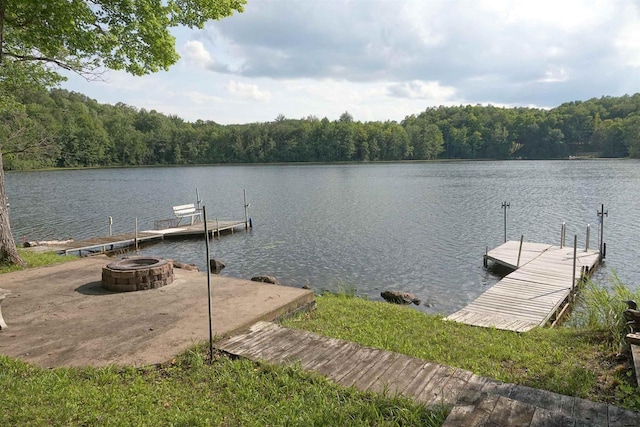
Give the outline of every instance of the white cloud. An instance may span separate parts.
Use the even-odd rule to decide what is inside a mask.
[[[547,83],[557,83],[564,82],[570,79],[569,72],[563,67],[551,66],[553,67],[548,67],[544,74],[546,75],[542,78],[537,80],[538,82]]]
[[[106,83],[88,83],[73,77],[65,87],[84,93],[103,102],[123,102],[137,107],[154,108],[192,120],[214,120],[221,123],[240,123],[274,119],[280,113],[295,118],[313,115],[335,119],[346,110],[359,120],[397,120],[435,105],[480,104],[553,107],[563,102],[607,95],[616,96],[640,91],[640,0],[474,0],[337,0],[315,1],[289,0],[263,0],[248,3],[244,13],[209,23],[203,31],[178,28],[174,31],[182,58],[169,72],[138,78],[118,72],[109,73]]]
[[[207,68],[213,64],[213,59],[209,53],[204,47],[203,43],[199,41],[193,40],[189,40],[183,45],[182,55],[186,60],[191,61],[195,63],[203,68]]]
[[[256,101],[263,102],[269,101],[271,98],[271,93],[268,91],[263,91],[259,89],[257,85],[244,83],[234,80],[230,80],[226,87],[227,91],[232,94],[239,97]]]
[[[635,25],[628,25],[622,28],[621,29],[615,42],[615,46],[621,58],[629,67],[640,68],[640,15],[638,19],[635,23]]]
[[[428,100],[436,104],[447,102],[455,95],[455,88],[451,87],[442,86],[437,82],[424,82],[415,80],[410,82],[390,84],[387,88],[390,95],[403,98],[422,99]]]
[[[182,94],[187,97],[191,102],[201,105],[203,104],[207,104],[212,102],[217,103],[224,103],[224,98],[217,96],[208,95],[208,94],[196,91],[189,91]]]

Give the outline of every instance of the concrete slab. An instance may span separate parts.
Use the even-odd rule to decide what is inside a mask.
[[[8,328],[0,330],[0,353],[45,367],[71,366],[142,365],[165,362],[196,343],[208,340],[208,314],[206,273],[174,268],[175,281],[171,284],[158,289],[123,293],[109,292],[100,286],[102,267],[115,259],[104,256],[96,256],[62,264],[0,275],[0,286],[11,291],[4,302],[3,311]],[[231,334],[242,330],[259,320],[271,320],[314,303],[313,291],[212,275],[213,313],[214,333],[218,335]]]

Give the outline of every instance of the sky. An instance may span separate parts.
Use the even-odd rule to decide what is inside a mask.
[[[72,74],[62,87],[112,105],[121,102],[134,107],[178,116],[188,121],[210,120],[223,124],[234,124],[272,121],[280,115],[295,119],[311,116],[335,120],[347,110],[357,121],[398,121],[431,107],[471,104],[552,108],[565,102],[640,92],[640,0],[405,0],[248,0],[243,13],[208,23],[202,31],[179,28],[172,30],[181,59],[167,71],[137,78],[123,72],[107,71],[100,81],[88,82]]]

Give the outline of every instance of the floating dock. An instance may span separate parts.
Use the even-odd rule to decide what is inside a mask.
[[[121,249],[126,249],[150,242],[171,238],[195,236],[204,234],[204,223],[200,222],[192,225],[187,225],[170,228],[155,230],[149,230],[101,237],[71,242],[60,245],[56,245],[55,249],[61,254],[77,253],[82,256],[82,251],[92,253],[104,253]],[[207,225],[208,231],[211,236],[219,236],[224,233],[232,233],[237,229],[244,229],[248,224],[244,221],[226,221],[208,220]]]
[[[526,332],[538,326],[543,326],[559,317],[569,302],[572,293],[584,275],[590,275],[601,259],[598,251],[555,246],[546,244],[524,242],[514,241],[509,241],[486,253],[485,259],[510,269],[514,270],[464,308],[446,317],[445,319],[475,326],[488,327],[519,332]]]

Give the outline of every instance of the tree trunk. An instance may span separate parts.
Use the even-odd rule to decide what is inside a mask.
[[[0,149],[0,264],[6,263],[17,264],[24,267],[26,264],[18,254],[12,232],[10,228],[9,213],[7,203],[7,199],[5,191],[5,187],[3,165],[2,151]]]

